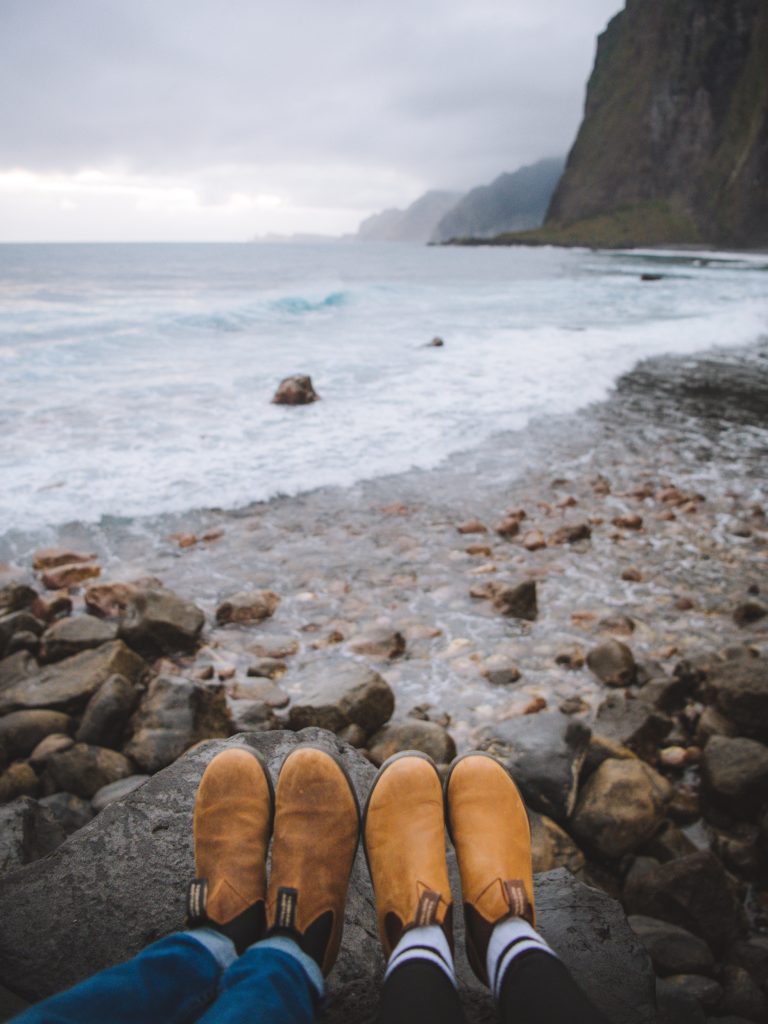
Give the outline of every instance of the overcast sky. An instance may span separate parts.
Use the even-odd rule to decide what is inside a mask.
[[[239,240],[267,232],[353,232],[363,217],[389,206],[405,206],[429,188],[467,189],[538,158],[566,153],[578,127],[597,37],[623,0],[277,0],[0,0],[0,240]]]

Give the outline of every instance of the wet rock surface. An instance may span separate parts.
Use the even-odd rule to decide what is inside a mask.
[[[204,613],[194,603],[187,601],[170,591],[158,589],[142,589],[133,594],[128,601],[120,621],[119,632],[122,639],[135,650],[147,656],[194,649],[204,624]]]
[[[49,627],[42,636],[40,647],[40,661],[45,662],[55,662],[116,639],[117,635],[116,625],[89,615],[62,618]]]
[[[6,873],[43,857],[58,847],[65,840],[65,832],[50,810],[32,798],[24,796],[0,807],[0,873]]]
[[[0,714],[22,709],[45,708],[67,711],[80,709],[105,680],[116,673],[130,680],[138,680],[146,669],[146,663],[119,639],[93,650],[86,651],[47,667],[35,674],[29,674],[0,691]]]
[[[27,999],[39,999],[139,950],[145,943],[183,926],[185,883],[193,874],[191,819],[194,796],[204,765],[224,743],[213,740],[186,755],[125,799],[109,806],[89,825],[58,848],[52,857],[28,866],[0,880],[0,981]],[[647,955],[627,924],[619,905],[604,894],[583,886],[562,869],[537,877],[536,896],[542,933],[571,969],[579,983],[614,1024],[653,1024],[653,976]],[[329,979],[330,998],[327,1021],[372,1020],[384,966],[376,932],[372,894],[362,852],[358,852],[350,887],[341,955]],[[361,800],[366,794],[375,770],[364,758],[326,732],[309,730],[300,734],[279,732],[258,736],[239,736],[227,742],[250,743],[264,754],[274,777],[285,755],[298,742],[312,740],[340,755]],[[470,1024],[495,1019],[488,994],[470,972],[463,953],[463,937],[457,927],[457,963],[463,1000]],[[43,906],[48,926],[42,934],[38,925]],[[457,884],[455,859],[450,855],[452,883]],[[54,889],[61,896],[52,906],[48,896]],[[69,952],[65,958],[57,954],[65,944]],[[121,892],[119,904],[109,894]]]
[[[320,397],[315,390],[310,375],[295,375],[283,379],[280,383],[272,400],[273,404],[290,405],[304,405],[317,401]]]
[[[629,916],[630,925],[648,951],[656,971],[661,976],[684,974],[695,974],[708,975],[712,973],[715,964],[712,952],[704,941],[685,929],[657,919],[639,915]]]
[[[636,849],[659,829],[672,794],[671,786],[664,778],[642,761],[607,759],[588,780],[581,793],[573,815],[572,826],[577,838],[606,858],[618,858]]]
[[[4,762],[9,762],[17,758],[29,755],[42,739],[51,734],[71,732],[73,723],[71,717],[61,712],[38,709],[13,712],[0,718],[0,759]]]
[[[584,723],[557,712],[547,712],[533,717],[514,717],[491,727],[485,736],[483,746],[501,758],[510,770],[528,805],[558,821],[567,821],[576,803],[579,774],[590,738],[590,730]]]
[[[764,744],[768,618],[744,610],[765,604],[768,591],[768,529],[765,454],[768,444],[763,388],[746,404],[720,389],[733,355],[718,354],[702,377],[706,402],[686,389],[691,361],[653,360],[621,381],[617,398],[569,419],[547,416],[519,434],[450,459],[441,467],[226,511],[214,510],[94,527],[75,523],[60,530],[60,546],[77,555],[98,551],[98,562],[68,558],[61,565],[103,564],[106,584],[88,579],[45,596],[31,566],[37,540],[0,550],[9,567],[0,569],[0,736],[16,734],[6,718],[25,709],[66,714],[69,720],[29,749],[29,737],[7,755],[0,778],[0,798],[24,796],[82,810],[83,798],[51,791],[48,761],[76,744],[89,700],[117,668],[91,681],[89,671],[49,686],[74,658],[40,667],[40,638],[59,618],[93,614],[118,625],[138,591],[172,589],[193,599],[208,623],[190,646],[150,651],[126,677],[139,694],[161,676],[222,688],[231,730],[266,731],[324,720],[364,753],[375,731],[420,719],[447,731],[459,753],[487,745],[528,778],[525,795],[543,812],[536,840],[543,863],[563,863],[637,913],[683,926],[707,943],[716,960],[712,977],[724,988],[725,966],[742,966],[761,989],[767,972],[759,947],[768,932],[768,810],[758,772],[731,797],[735,759],[706,752],[713,736]],[[619,858],[604,853],[574,825],[576,802],[602,764],[638,759],[666,779],[673,791],[654,832]],[[378,711],[349,718],[339,666],[377,672]],[[629,649],[636,669],[609,684],[584,664],[587,654],[615,641]],[[569,750],[561,729],[531,747],[514,747],[556,711],[592,735],[585,753]],[[503,615],[492,599],[499,587],[535,583],[536,619]],[[217,621],[217,609],[228,595],[245,594],[247,607],[258,591],[280,596],[267,613]],[[685,886],[692,869],[725,924],[693,925],[705,913]],[[127,755],[131,717],[120,735],[83,734],[89,744]],[[356,637],[401,635],[406,649],[353,651]],[[112,658],[115,640],[74,657]],[[680,1006],[704,1010],[682,990],[674,996]],[[6,701],[21,692],[34,698],[31,704]],[[693,857],[712,856],[707,871]]]
[[[179,677],[160,676],[152,681],[133,719],[131,738],[124,748],[127,755],[143,772],[155,772],[169,764],[195,743],[204,738],[229,735],[232,731],[232,723],[226,706],[224,690],[221,685],[201,684]]]
[[[372,669],[350,662],[341,662],[324,669],[312,673],[301,697],[292,704],[289,713],[289,721],[292,728],[298,729],[315,726],[337,732],[349,725],[357,725],[368,735],[385,723],[390,717],[394,708],[394,695],[389,685],[381,675]]]
[[[438,764],[449,764],[456,755],[456,746],[450,734],[439,724],[427,721],[414,721],[387,725],[372,735],[366,744],[370,758],[375,765],[380,765],[388,758],[396,753],[407,750],[418,750],[427,754]]]

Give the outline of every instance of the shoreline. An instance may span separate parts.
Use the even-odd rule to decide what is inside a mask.
[[[255,504],[234,511],[212,510],[94,529],[74,524],[57,541],[94,559],[79,563],[86,577],[68,589],[42,591],[44,569],[32,573],[32,553],[0,574],[0,598],[10,576],[32,585],[34,602],[16,613],[15,652],[0,659],[0,796],[6,816],[37,814],[47,829],[74,836],[108,805],[121,815],[138,789],[206,737],[275,733],[276,740],[315,725],[342,751],[347,741],[376,764],[398,750],[417,747],[445,768],[456,753],[486,748],[509,766],[531,809],[535,871],[561,867],[620,902],[654,961],[661,993],[671,971],[653,943],[669,924],[681,925],[709,945],[693,976],[727,994],[738,981],[757,1005],[768,934],[766,767],[768,756],[768,508],[768,423],[759,397],[768,381],[768,346],[763,342],[746,350],[647,360],[621,379],[611,397],[574,415],[545,417],[437,467]],[[13,715],[53,718],[33,749],[11,722]],[[743,686],[751,706],[728,719],[728,687]],[[18,868],[50,852],[44,847],[10,854]],[[117,717],[115,736],[93,726],[99,715]],[[121,613],[105,607],[130,582]],[[701,890],[715,901],[705,915],[697,910]]]
[[[653,412],[646,405],[673,367],[685,367],[692,360],[660,356],[623,377],[610,399],[566,417],[539,418],[524,430],[497,436],[490,444],[452,456],[435,469],[411,471],[343,487],[327,487],[230,510],[205,509],[104,526],[73,524],[54,533],[54,543],[97,552],[104,581],[152,576],[202,607],[209,619],[207,658],[242,680],[247,670],[246,636],[214,625],[215,605],[229,593],[264,586],[281,596],[280,611],[258,631],[291,634],[300,652],[289,660],[280,686],[296,697],[320,663],[357,656],[349,646],[370,628],[400,631],[407,642],[404,656],[372,660],[396,692],[396,721],[426,701],[438,716],[448,715],[460,750],[470,748],[498,713],[515,715],[536,700],[551,709],[571,697],[586,700],[592,716],[603,689],[586,668],[574,672],[555,660],[571,646],[584,651],[601,637],[626,639],[639,659],[652,659],[664,669],[713,641],[736,642],[741,635],[729,616],[751,582],[768,592],[765,525],[750,507],[766,500],[757,446],[754,482],[734,458],[743,428],[737,422],[733,438],[720,426],[705,456],[705,431],[695,414],[667,426],[653,420],[679,406],[681,381]],[[488,602],[468,593],[489,581],[513,583],[535,580],[539,593],[539,616],[533,624],[500,617]],[[540,530],[546,541],[563,526],[589,524],[590,539],[527,550],[521,542],[526,533]],[[684,514],[665,519],[669,509],[654,496],[669,486],[701,497]],[[513,687],[491,686],[483,674],[503,662],[523,673]],[[517,537],[500,537],[493,528],[511,508],[527,512]],[[486,531],[462,536],[456,528],[469,520],[480,520]],[[611,520],[640,514],[640,529],[616,527]],[[709,357],[726,363],[739,356],[726,351]],[[201,664],[185,662],[180,668],[196,672]],[[488,553],[467,554],[473,542]],[[211,542],[191,539],[221,533]],[[723,381],[722,368],[709,374]]]

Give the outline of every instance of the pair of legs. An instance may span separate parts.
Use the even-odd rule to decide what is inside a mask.
[[[196,878],[189,889],[189,930],[166,937],[135,957],[27,1010],[17,1024],[88,1024],[99,1021],[227,1024],[252,1020],[280,1024],[310,1024],[323,1002],[325,977],[334,964],[341,941],[347,887],[360,833],[360,814],[352,786],[335,758],[315,747],[295,747],[282,766],[274,794],[267,770],[253,750],[231,747],[217,755],[206,768],[197,795],[194,816]],[[603,1024],[604,1019],[587,1000],[535,929],[529,828],[516,786],[496,760],[479,753],[455,761],[444,790],[435,765],[416,752],[391,758],[378,773],[366,805],[362,829],[365,852],[375,892],[380,937],[388,961],[381,1001],[381,1021],[401,1024],[462,1021],[453,968],[452,903],[445,854],[445,823],[456,849],[461,874],[468,954],[474,971],[491,989],[503,1020],[520,1024]],[[267,881],[266,857],[272,837],[272,871]]]

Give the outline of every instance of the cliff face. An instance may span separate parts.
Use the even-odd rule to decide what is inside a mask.
[[[563,158],[551,158],[520,168],[516,172],[502,174],[490,184],[473,189],[442,218],[433,236],[433,241],[442,242],[465,236],[486,237],[506,231],[513,231],[536,227],[542,224],[554,189],[563,171],[564,163]]]
[[[648,244],[670,242],[704,242],[746,246],[768,244],[768,0],[627,0],[626,8],[611,21],[599,40],[594,68],[589,81],[583,122],[548,210],[544,232],[554,240],[603,244]]]

